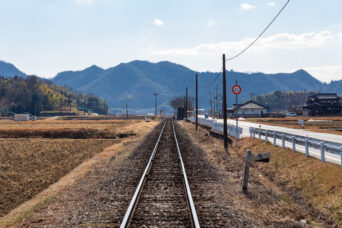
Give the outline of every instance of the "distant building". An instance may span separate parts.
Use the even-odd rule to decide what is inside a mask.
[[[178,107],[177,110],[177,120],[183,120],[185,116],[185,111],[184,107]]]
[[[31,115],[29,114],[15,114],[13,118],[15,122],[16,121],[27,121],[31,119]]]
[[[250,100],[242,104],[233,104],[233,107],[227,110],[229,116],[234,117],[236,114],[237,111],[239,117],[250,118],[254,118],[263,117],[267,116],[267,107],[264,106],[252,100]]]
[[[307,104],[302,107],[303,111],[303,115],[314,115],[312,116],[319,115],[325,115],[341,113],[342,107],[341,103],[340,102],[340,97],[335,93],[318,93],[308,97]]]

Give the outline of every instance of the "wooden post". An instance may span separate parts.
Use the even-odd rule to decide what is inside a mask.
[[[223,54],[223,111],[224,129],[224,147],[228,154],[228,142],[227,125],[227,109],[226,92],[226,67],[225,62],[226,64],[225,54]]]

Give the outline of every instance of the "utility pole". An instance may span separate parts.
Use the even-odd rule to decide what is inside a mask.
[[[212,116],[213,112],[213,105],[212,98],[212,94],[210,91],[210,113]]]
[[[226,69],[225,62],[226,64],[225,54],[223,54],[223,113],[224,127],[223,125],[224,131],[224,148],[229,155],[228,148],[228,143],[227,126],[227,109],[226,92]]]
[[[185,111],[186,105],[186,96],[183,96],[183,105]]]
[[[128,111],[127,100],[126,103],[126,119],[128,119]]]
[[[196,130],[198,130],[198,76],[196,73]]]
[[[155,119],[157,116],[157,98],[158,94],[156,93],[152,94],[155,96]]]
[[[219,112],[218,107],[218,88],[216,85],[216,89],[215,102],[215,115],[217,118],[218,110]]]
[[[187,118],[188,106],[188,87],[186,87],[186,93],[185,108],[185,116],[187,122]]]

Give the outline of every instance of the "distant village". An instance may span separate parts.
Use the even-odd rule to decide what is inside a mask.
[[[268,112],[268,107],[265,106],[253,100],[250,100],[241,104],[233,104],[233,107],[228,109],[228,115],[232,116],[236,116],[237,113],[239,117],[247,118],[270,117],[293,116],[315,116],[336,115],[340,114],[342,110],[342,101],[340,101],[340,97],[335,93],[318,93],[313,95],[308,96],[307,100],[305,105],[301,106],[295,106],[291,108],[288,112]]]
[[[274,117],[276,118],[290,116],[337,116],[342,114],[342,101],[339,96],[335,93],[317,93],[312,95],[307,96],[306,102],[304,105],[294,106],[288,110],[280,111],[270,111],[270,108],[252,99],[247,100],[241,104],[233,104],[232,107],[227,109],[227,113],[228,117],[233,118],[237,117],[242,118],[255,118]],[[215,116],[219,118],[223,116],[221,112],[215,113],[208,112],[204,109],[200,109],[201,114],[205,114]],[[184,118],[184,108],[181,106],[177,112],[177,119],[181,119]]]

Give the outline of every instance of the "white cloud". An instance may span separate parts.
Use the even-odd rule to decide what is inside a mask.
[[[207,25],[210,27],[214,26],[216,23],[216,21],[210,19],[207,21]]]
[[[336,35],[341,41],[342,39],[342,33],[337,33]]]
[[[94,0],[74,0],[77,2],[81,3],[85,3],[90,4],[94,2]]]
[[[267,5],[271,7],[273,7],[277,4],[274,2],[268,2]]]
[[[294,50],[310,48],[314,48],[321,47],[329,43],[342,42],[342,34],[332,34],[331,32],[323,31],[324,32],[317,33],[313,32],[309,33],[295,34],[284,33],[278,34],[258,40],[255,44],[249,51],[265,51],[271,49],[277,50],[282,49],[289,49]],[[237,53],[245,47],[255,39],[253,38],[245,38],[239,41],[232,41],[213,43],[200,44],[196,46],[188,48],[177,48],[161,50],[154,50],[149,54],[158,55],[205,55],[209,54],[227,52],[232,53]]]
[[[242,3],[241,5],[241,9],[246,10],[251,10],[257,7],[252,5],[251,5],[247,3]]]
[[[342,65],[333,65],[331,66],[325,66],[305,67],[304,69],[308,71],[309,73],[315,77],[320,79],[320,80],[325,82],[329,82],[332,80],[340,80],[342,77]]]
[[[154,25],[159,26],[160,26],[160,27],[164,25],[164,22],[160,19],[156,18],[153,23]]]

